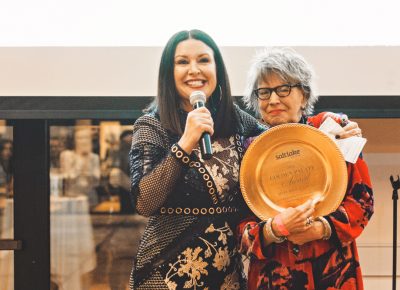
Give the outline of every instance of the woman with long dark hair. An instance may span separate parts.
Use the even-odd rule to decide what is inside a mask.
[[[243,150],[242,137],[255,136],[265,129],[253,118],[234,105],[232,101],[228,77],[220,51],[214,41],[204,32],[196,30],[178,32],[169,40],[163,52],[159,72],[157,96],[148,113],[137,120],[134,126],[132,147],[130,155],[132,190],[137,210],[140,214],[150,217],[148,224],[142,237],[131,275],[131,289],[243,289],[246,285],[243,273],[241,257],[237,251],[234,232],[238,219],[247,209],[241,196],[238,182],[239,170]],[[208,160],[203,160],[198,145],[199,140],[204,132],[208,132],[212,137],[213,157]],[[202,91],[206,97],[206,107],[194,109],[190,103],[189,97],[195,91]]]

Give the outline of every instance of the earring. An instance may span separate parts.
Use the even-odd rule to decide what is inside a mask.
[[[218,85],[220,93],[219,94],[219,99],[221,102],[222,96],[222,89],[221,85]]]

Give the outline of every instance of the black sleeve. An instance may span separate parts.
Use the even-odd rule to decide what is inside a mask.
[[[189,158],[176,144],[170,146],[165,131],[161,126],[157,119],[150,116],[143,116],[137,120],[134,126],[133,133],[132,146],[129,154],[131,181],[131,190],[136,206],[138,212],[145,216],[149,216],[155,213],[165,202],[176,183],[182,173]]]

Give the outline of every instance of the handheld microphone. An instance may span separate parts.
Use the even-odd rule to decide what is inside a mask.
[[[200,146],[202,157],[205,160],[209,160],[212,156],[212,150],[210,134],[206,132],[204,132],[201,137],[199,143],[200,141]],[[200,91],[195,91],[191,93],[190,98],[190,102],[194,109],[198,108],[203,107],[205,106],[206,98],[206,96],[204,92]]]

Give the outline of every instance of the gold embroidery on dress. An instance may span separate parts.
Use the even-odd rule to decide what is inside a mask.
[[[225,190],[229,191],[228,180],[226,177],[229,173],[232,177],[233,181],[237,182],[239,177],[239,157],[237,152],[235,149],[235,139],[232,135],[229,139],[229,144],[227,147],[223,147],[217,140],[212,143],[212,148],[214,153],[213,158],[219,165],[213,164],[210,168],[210,165],[204,164],[207,170],[212,176],[216,186],[219,193],[221,193]],[[226,160],[219,158],[217,153],[225,152],[223,151],[229,151],[229,158]],[[204,162],[201,158],[200,150],[196,149],[194,151],[196,152],[200,159]],[[230,158],[236,158],[232,165]]]
[[[215,255],[214,260],[212,265],[220,271],[226,271],[226,267],[230,265],[230,258],[229,254],[228,249],[229,248],[225,247],[223,249],[220,247]]]
[[[239,290],[240,288],[239,278],[237,273],[235,272],[230,274],[225,277],[224,282],[220,289],[223,290]]]
[[[218,239],[224,247],[218,247],[217,242],[212,243],[208,240],[202,237],[198,238],[203,241],[207,247],[203,253],[202,247],[196,247],[194,250],[188,247],[178,256],[178,260],[173,264],[169,264],[170,269],[168,271],[164,280],[166,283],[169,290],[177,290],[177,284],[170,279],[177,275],[180,277],[187,276],[188,278],[184,285],[185,289],[201,287],[204,286],[204,282],[200,282],[202,275],[207,276],[209,272],[205,269],[209,264],[201,258],[201,254],[204,253],[204,258],[209,258],[215,254],[212,265],[216,270],[225,272],[227,267],[230,265],[230,259],[236,252],[236,250],[229,252],[227,245],[227,236],[231,236],[234,234],[226,222],[223,227],[217,228],[216,229],[212,223],[205,231],[205,233],[219,233]],[[231,275],[238,273],[230,273],[225,279],[222,289],[235,289],[238,278]],[[204,290],[208,290],[207,286]]]
[[[202,259],[199,255],[202,250],[200,247],[196,247],[194,250],[190,248],[186,248],[182,253],[184,257],[181,255],[178,256],[178,260],[173,264],[169,264],[170,268],[166,276],[165,281],[169,289],[176,289],[177,285],[176,283],[170,280],[173,276],[177,275],[180,277],[187,275],[189,279],[185,283],[184,288],[193,288],[195,289],[199,286],[203,286],[204,282],[198,283],[200,279],[202,274],[208,275],[208,271],[204,268],[209,264]]]
[[[224,227],[219,228],[215,228],[213,224],[210,225],[205,231],[205,233],[208,233],[219,232],[220,234],[218,238],[219,241],[222,241],[223,245],[226,245],[227,243],[227,235],[232,237],[233,233],[226,221]]]

